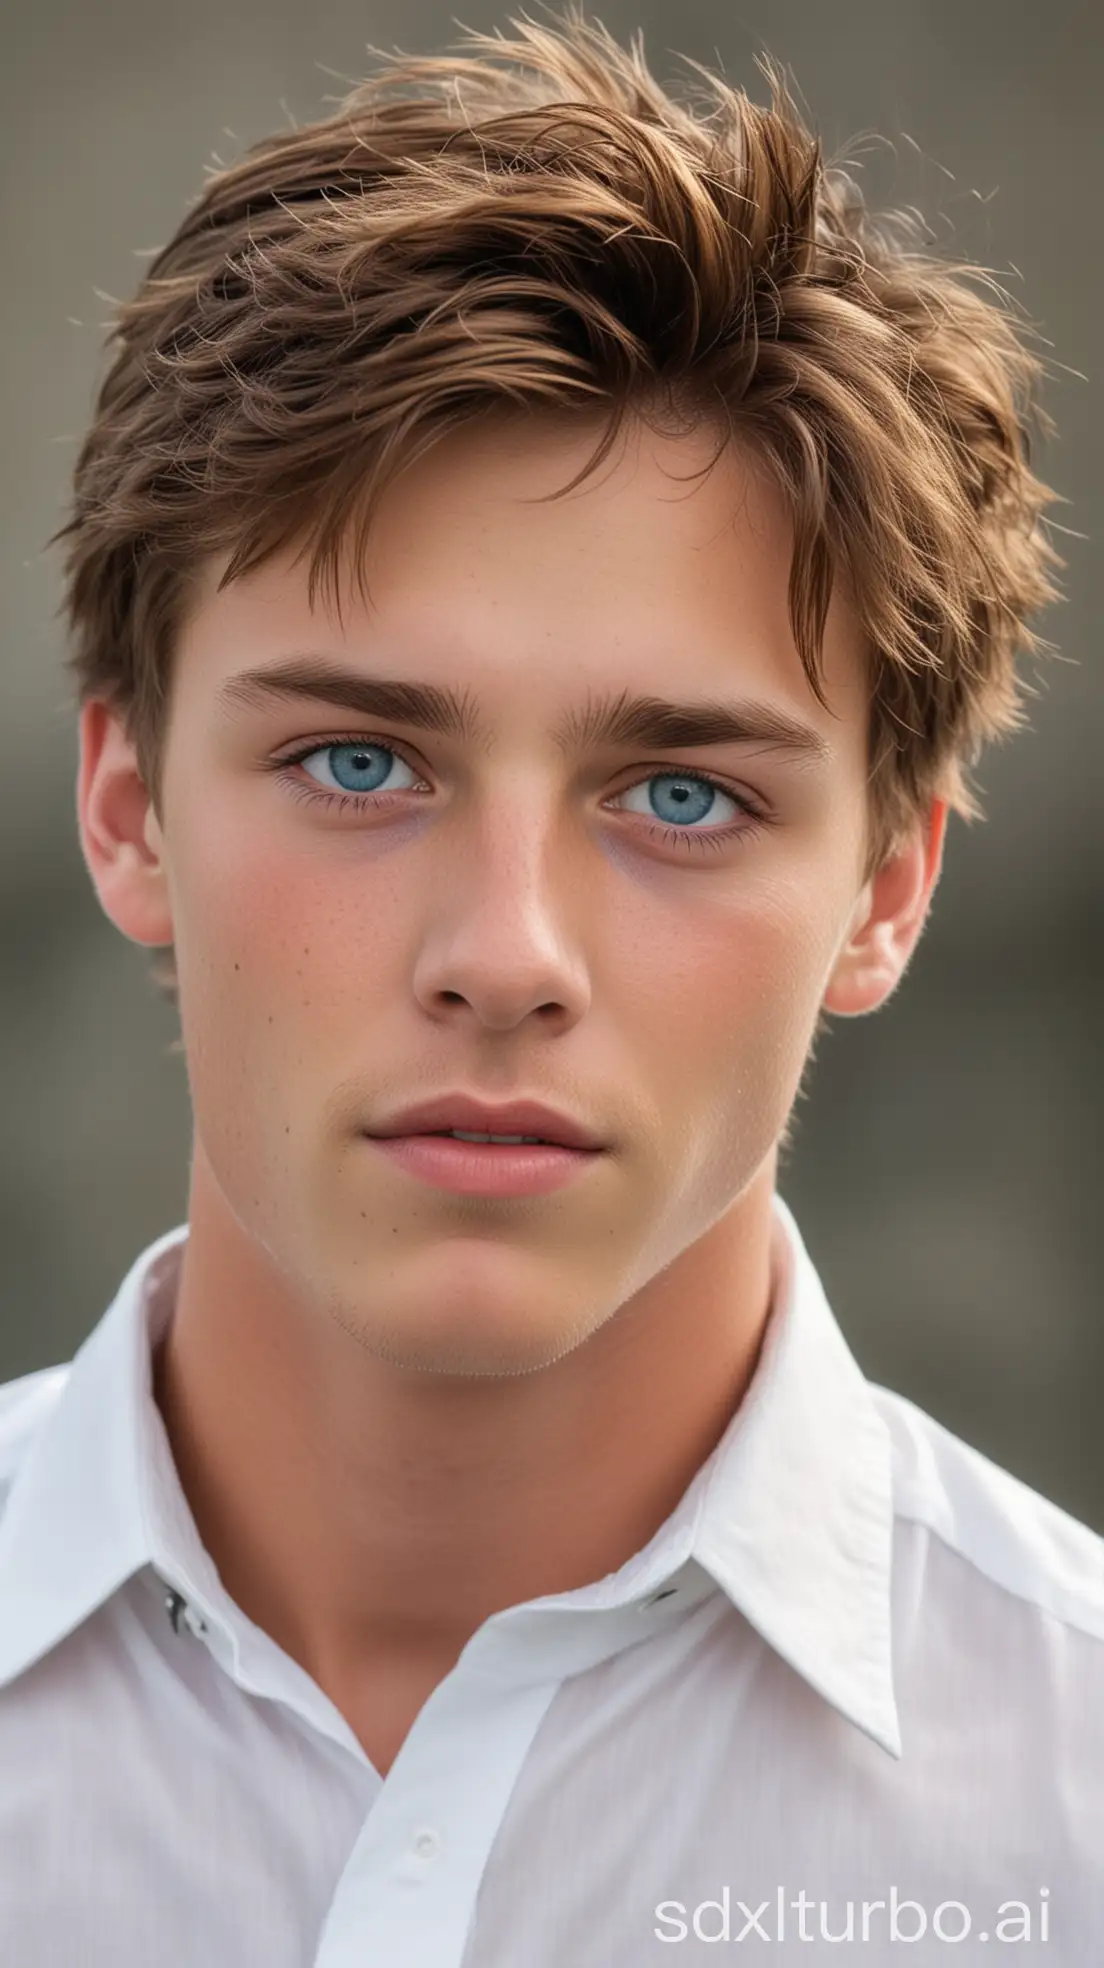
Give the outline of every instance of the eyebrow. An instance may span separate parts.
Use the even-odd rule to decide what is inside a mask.
[[[604,694],[563,719],[553,734],[556,745],[569,756],[600,745],[691,748],[730,743],[753,744],[795,756],[827,761],[832,756],[828,741],[812,727],[779,708],[763,702],[707,700],[681,702],[623,691]],[[373,677],[309,653],[240,672],[221,685],[217,701],[225,711],[260,708],[272,701],[304,700],[323,702],[361,715],[406,724],[472,744],[485,735],[470,697],[447,686]]]

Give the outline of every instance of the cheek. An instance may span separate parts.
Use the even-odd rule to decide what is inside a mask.
[[[184,1043],[215,1102],[232,1089],[237,1100],[247,1086],[250,1106],[266,1104],[265,1086],[286,1098],[298,1071],[306,1071],[331,1041],[336,1055],[351,1031],[363,1033],[363,1017],[376,979],[383,990],[387,974],[386,925],[391,917],[367,871],[358,879],[337,856],[298,850],[274,828],[270,836],[239,821],[238,827],[212,825],[192,834],[185,857],[177,857],[174,921]]]
[[[699,1169],[709,1158],[737,1172],[749,1159],[755,1163],[778,1135],[792,1106],[808,1052],[833,952],[833,922],[823,903],[787,886],[749,897],[686,936],[676,962],[667,968],[662,1008],[656,1007],[653,1042],[673,1112],[681,1110],[696,1138],[682,1141],[682,1155]]]
[[[184,970],[190,971],[198,989],[225,988],[229,1011],[236,997],[292,1014],[325,990],[328,1001],[339,1000],[346,986],[351,996],[370,982],[373,956],[382,949],[388,922],[393,921],[387,872],[372,864],[354,835],[311,829],[283,813],[268,788],[235,788],[198,820],[190,812],[185,850],[175,855],[183,931],[177,942]]]
[[[740,1051],[743,1033],[801,1031],[814,1019],[833,951],[834,916],[825,904],[825,890],[815,896],[801,884],[776,882],[744,887],[737,898],[706,913],[685,917],[670,942],[670,957],[660,966],[650,959],[650,984],[657,997],[656,1011],[667,1021],[664,1038],[697,1046],[701,1039],[723,1052],[726,1033],[730,1047]]]

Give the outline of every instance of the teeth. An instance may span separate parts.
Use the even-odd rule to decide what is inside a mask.
[[[452,1129],[447,1132],[453,1138],[479,1143],[495,1143],[513,1145],[528,1143],[544,1145],[541,1137],[533,1137],[487,1134],[463,1131],[458,1129]]]

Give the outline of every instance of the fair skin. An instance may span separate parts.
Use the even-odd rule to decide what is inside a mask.
[[[99,703],[83,709],[78,802],[82,847],[104,911],[136,944],[175,946],[194,1128],[186,1250],[175,1313],[154,1380],[186,1498],[229,1593],[332,1697],[383,1774],[424,1702],[481,1623],[502,1607],[587,1584],[623,1564],[662,1523],[732,1418],[753,1372],[772,1298],[772,1202],[778,1149],[821,1009],[848,1017],[875,1010],[897,986],[921,931],[940,866],[946,809],[939,801],[874,877],[863,880],[867,711],[856,624],[839,589],[827,619],[824,710],[805,679],[786,616],[790,531],[779,497],[736,449],[697,481],[713,439],[630,428],[629,441],[568,499],[526,504],[574,475],[594,445],[594,430],[500,426],[454,435],[390,486],[368,542],[368,602],[347,581],[340,620],[288,554],[216,594],[221,562],[205,571],[177,649],[159,823],[120,723]],[[454,1089],[493,1099],[539,1097],[589,1123],[608,1146],[564,1190],[526,1198],[464,1198],[417,1182],[360,1134],[402,1104]],[[366,675],[456,687],[476,709],[478,733],[446,736],[302,698],[220,710],[216,693],[235,674],[307,651]],[[755,699],[807,727],[819,750],[730,741],[697,747],[554,743],[555,727],[610,691],[696,700]],[[339,739],[375,741],[384,791],[340,811],[303,799],[261,766],[275,752],[317,742],[312,758],[287,770],[302,791],[355,789]],[[687,819],[672,818],[671,782],[693,788]]]

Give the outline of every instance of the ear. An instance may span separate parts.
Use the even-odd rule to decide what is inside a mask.
[[[918,823],[864,886],[853,911],[845,945],[839,950],[822,1003],[823,1010],[844,1016],[857,1016],[877,1009],[888,999],[903,975],[921,933],[940,872],[948,808],[946,800],[934,800],[926,821]]]
[[[103,702],[93,701],[82,706],[79,725],[80,755],[77,789],[78,824],[82,851],[100,902],[109,919],[128,939],[146,946],[170,945],[174,940],[163,838],[150,798],[139,772],[135,749],[117,715]]]

